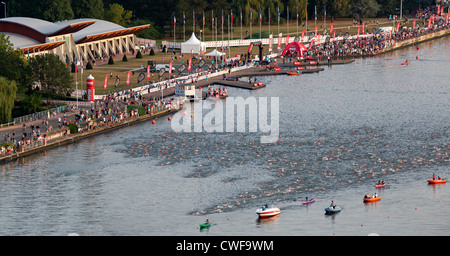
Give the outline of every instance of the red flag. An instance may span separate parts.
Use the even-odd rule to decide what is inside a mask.
[[[147,68],[147,79],[150,79],[151,77],[150,69],[150,65],[148,65]]]
[[[131,71],[129,71],[127,75],[127,78],[126,83],[128,87],[130,84],[131,75]]]
[[[336,35],[336,30],[334,30],[333,33],[333,39],[335,39]]]
[[[428,22],[428,28],[432,27],[431,26],[431,23],[432,19],[431,17]]]
[[[357,33],[357,38],[359,38],[360,32],[360,26],[358,26]]]
[[[316,26],[315,29],[315,37],[317,34],[318,30],[318,26]]]
[[[364,30],[365,24],[364,22],[362,25],[362,34],[365,34]]]
[[[105,76],[104,85],[104,90],[106,90],[108,81],[108,75]]]
[[[312,39],[310,43],[310,49],[314,44],[314,39]]]
[[[444,10],[444,6],[441,7],[440,15],[443,16]]]
[[[288,34],[286,38],[285,44],[287,44],[285,45],[289,44],[290,35]]]
[[[188,66],[188,71],[192,70],[191,69],[192,63],[192,55],[189,59]]]
[[[413,29],[415,29],[416,25],[416,19],[414,19],[413,22]]]
[[[435,14],[433,14],[432,17],[432,22],[434,26],[435,20]]]
[[[169,65],[169,77],[172,73],[172,69],[173,61],[171,61]]]
[[[317,40],[320,45],[320,42],[321,36],[319,32]]]
[[[305,30],[303,30],[301,36],[301,41],[303,41],[305,32]]]
[[[398,32],[400,27],[400,22],[397,23],[397,28],[396,32]]]
[[[332,22],[330,26],[330,33],[333,32],[334,22]]]
[[[438,5],[437,8],[437,15],[440,15],[440,5]]]
[[[233,24],[233,13],[231,8],[231,24]]]

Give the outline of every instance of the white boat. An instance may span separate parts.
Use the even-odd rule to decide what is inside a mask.
[[[266,208],[261,207],[256,210],[256,214],[261,218],[263,218],[272,217],[280,214],[281,213],[280,209],[275,207],[267,208]]]

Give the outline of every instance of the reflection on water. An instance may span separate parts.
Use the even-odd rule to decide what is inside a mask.
[[[448,187],[418,186],[424,199],[414,212],[393,209],[409,208],[417,202],[410,200],[399,201],[391,197],[405,189],[404,180],[416,185],[435,171],[447,177],[450,148],[448,143],[450,112],[448,63],[450,59],[448,38],[424,44],[419,51],[410,48],[380,57],[360,59],[349,65],[326,67],[324,72],[296,77],[262,77],[257,79],[269,85],[261,90],[251,91],[228,88],[230,96],[280,97],[280,138],[273,144],[260,144],[261,133],[176,133],[171,130],[170,122],[164,116],[154,126],[143,123],[84,140],[79,143],[54,149],[1,166],[0,191],[0,223],[4,228],[0,233],[6,235],[22,235],[27,234],[48,235],[76,233],[82,235],[131,235],[202,234],[197,229],[199,221],[216,218],[217,225],[205,231],[210,234],[243,235],[265,233],[297,235],[364,234],[372,233],[402,235],[399,227],[406,229],[406,234],[442,234],[440,227],[421,227],[420,223],[434,213],[434,207],[440,207],[439,217],[448,219],[448,206],[440,201]],[[266,202],[282,208],[282,214],[275,218],[256,220],[256,231],[254,210]],[[383,198],[375,204],[362,204],[363,194],[376,192],[374,186],[379,179],[388,180],[388,187],[376,191]],[[343,209],[340,214],[324,217],[324,208],[329,205],[331,196]],[[417,227],[405,226],[403,219],[416,213]],[[299,206],[305,196],[314,197],[318,200],[309,207]],[[439,204],[430,206],[428,195],[434,198]],[[412,63],[406,67],[399,64],[408,58]],[[177,224],[168,227],[175,219]]]

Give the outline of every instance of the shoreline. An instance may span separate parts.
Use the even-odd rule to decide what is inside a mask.
[[[123,127],[154,119],[180,111],[180,109],[171,109],[152,115],[146,115],[129,120],[118,124],[97,129],[92,131],[84,132],[80,134],[70,134],[65,137],[56,138],[51,142],[44,145],[21,152],[17,152],[9,155],[0,157],[0,165],[24,157],[56,147],[73,143],[75,143],[89,137],[115,130]],[[360,58],[380,56],[384,54],[426,42],[444,37],[450,35],[450,28],[449,28],[434,32],[414,38],[395,43],[394,45],[376,54],[366,55],[352,55],[339,57],[339,59],[350,59]],[[281,73],[274,71],[261,72],[261,70],[252,66],[248,66],[248,68],[235,70],[231,69],[230,73],[230,77],[240,77],[248,75],[254,76],[263,75],[278,75],[285,74],[285,72]],[[208,81],[199,81],[196,85],[196,89],[200,86],[205,86],[214,84],[214,82],[222,80],[222,79],[215,78]],[[173,89],[172,92],[164,93],[164,96],[170,96],[174,95],[174,88],[167,88],[162,91]],[[354,61],[344,62],[343,64],[351,63]],[[328,65],[322,63],[319,65]],[[254,90],[258,88],[250,88]],[[148,96],[152,95],[151,92]],[[317,71],[322,71],[323,69]]]
[[[100,128],[91,131],[80,133],[74,134],[70,134],[65,137],[61,137],[57,138],[53,141],[41,146],[30,149],[23,152],[18,152],[5,156],[0,157],[0,165],[5,164],[14,160],[50,149],[61,146],[78,142],[82,140],[96,135],[105,133],[116,130],[121,128],[140,123],[145,121],[154,120],[161,117],[175,113],[182,109],[172,109],[163,111],[157,114],[152,115],[146,114],[146,115],[131,119],[124,122],[113,125]]]

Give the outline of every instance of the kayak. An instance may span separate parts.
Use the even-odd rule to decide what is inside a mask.
[[[381,198],[379,197],[375,197],[377,198],[363,198],[363,201],[366,202],[375,202],[381,200]]]
[[[306,201],[302,200],[303,205],[309,204],[315,202],[315,198],[312,198]]]
[[[325,210],[325,214],[334,214],[339,212],[343,209],[337,206],[334,208],[330,207],[323,209]]]
[[[200,224],[200,226],[201,230],[203,228],[209,228],[211,225],[211,223],[205,224],[207,223],[204,223]]]
[[[440,179],[442,180],[428,180],[428,183],[431,184],[442,184],[446,183],[446,180]]]
[[[287,72],[288,75],[300,75],[303,73],[299,72]]]
[[[408,65],[410,63],[408,62],[402,62],[401,65]]]
[[[385,184],[378,184],[374,187],[377,188],[381,188],[385,186],[386,186],[387,183],[383,183]]]
[[[258,208],[256,211],[256,214],[261,218],[266,218],[275,216],[280,214],[281,212],[279,208],[273,207],[272,208],[268,208],[264,210],[262,208]]]

